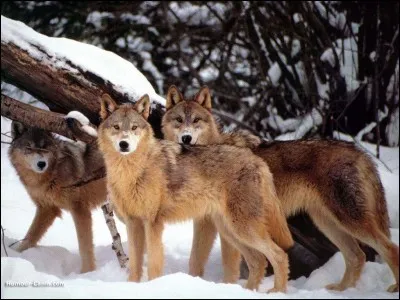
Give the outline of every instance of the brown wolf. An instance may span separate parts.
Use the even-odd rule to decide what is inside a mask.
[[[150,103],[149,98],[146,94],[134,104],[127,104],[118,106],[106,93],[102,98],[100,115],[103,120],[98,130],[98,142],[104,158],[107,172],[107,181],[110,199],[119,215],[123,218],[127,227],[130,259],[130,281],[139,281],[141,277],[145,241],[148,255],[148,276],[150,280],[161,275],[163,266],[163,256],[162,235],[164,223],[208,216],[219,230],[223,236],[239,249],[249,265],[250,273],[247,288],[253,289],[259,287],[257,279],[264,270],[265,256],[270,260],[276,275],[273,291],[285,291],[288,277],[288,259],[284,251],[292,247],[293,241],[276,195],[270,172],[264,161],[251,153],[249,149],[225,145],[199,146],[184,146],[168,141],[160,141],[155,138],[150,124],[146,121],[149,115]]]
[[[198,92],[193,101],[184,101],[182,94],[173,86],[168,90],[166,111],[162,121],[163,138],[181,143],[206,145],[213,144],[232,144],[241,146],[248,145],[253,148],[253,152],[266,161],[273,175],[278,197],[282,203],[284,212],[287,217],[301,211],[307,212],[317,227],[337,246],[344,256],[346,263],[346,271],[340,283],[327,285],[329,289],[342,290],[355,285],[360,276],[365,260],[365,255],[358,245],[360,241],[374,248],[389,265],[397,282],[389,288],[388,291],[398,291],[399,265],[399,249],[390,239],[389,221],[384,191],[374,164],[368,155],[356,148],[355,144],[339,141],[317,140],[303,140],[260,143],[258,137],[236,133],[221,133],[211,113],[211,96],[208,88],[204,87]],[[216,228],[208,218],[194,221],[194,237],[190,263],[190,275],[203,276],[204,267],[216,235]],[[225,273],[225,281],[232,282],[238,280],[240,258],[236,250],[221,239],[222,254]]]
[[[12,124],[12,133],[13,141],[9,150],[9,157],[28,193],[36,206],[36,215],[25,237],[16,250],[22,251],[35,246],[52,224],[56,217],[61,217],[61,208],[71,212],[75,224],[78,240],[81,259],[81,273],[95,270],[95,261],[93,245],[91,210],[105,201],[107,194],[105,179],[100,179],[78,187],[71,186],[85,178],[85,170],[103,164],[101,153],[97,150],[89,145],[80,146],[74,143],[55,138],[51,133],[40,129],[27,127],[15,120]]]

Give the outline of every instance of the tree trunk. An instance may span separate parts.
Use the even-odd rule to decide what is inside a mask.
[[[79,67],[66,60],[54,60],[44,62],[33,57],[26,51],[11,43],[1,43],[1,65],[2,77],[5,81],[22,89],[46,104],[51,111],[65,114],[73,110],[79,111],[88,117],[92,124],[99,125],[100,121],[98,114],[100,107],[99,99],[103,93],[107,93],[118,103],[122,103],[129,102],[129,98],[125,95],[117,91],[109,81],[94,74],[88,71],[84,71]],[[152,111],[149,121],[153,127],[156,136],[161,137],[160,123],[162,112],[162,105],[156,104]],[[69,69],[60,68],[55,65],[58,63],[67,64]],[[32,45],[36,49],[45,55],[50,56],[46,52]]]

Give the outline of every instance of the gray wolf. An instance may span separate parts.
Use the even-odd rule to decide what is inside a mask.
[[[167,95],[166,112],[162,120],[162,129],[165,138],[175,142],[193,145],[228,144],[249,147],[268,164],[273,176],[278,198],[281,202],[285,215],[289,217],[301,211],[307,212],[319,230],[337,246],[344,256],[346,264],[346,271],[340,283],[327,285],[328,289],[341,290],[355,286],[365,263],[365,253],[360,249],[359,241],[372,247],[389,265],[395,277],[396,283],[389,287],[388,291],[398,291],[399,273],[399,248],[390,240],[389,221],[384,191],[376,168],[370,157],[351,143],[331,140],[302,140],[261,143],[259,138],[245,132],[222,133],[211,113],[212,102],[209,89],[205,86],[196,94],[193,100],[186,100],[175,86],[171,86]],[[203,276],[204,267],[216,235],[216,228],[208,218],[194,221],[194,237],[190,263],[190,275]],[[239,257],[236,250],[222,239],[221,243],[223,263],[225,271],[224,278],[225,282],[235,282],[239,275]]]
[[[12,121],[12,143],[9,149],[9,158],[27,191],[36,206],[36,213],[31,225],[25,237],[18,247],[17,251],[23,251],[36,245],[52,224],[56,217],[60,217],[62,209],[69,211],[72,215],[75,225],[78,239],[82,273],[95,270],[95,259],[93,245],[93,240],[91,210],[105,202],[107,194],[105,178],[100,179],[78,187],[74,186],[75,183],[84,180],[87,175],[87,170],[103,164],[101,153],[93,147],[58,139],[49,132],[36,128],[27,127],[21,123]]]
[[[246,288],[253,289],[258,287],[260,274],[264,272],[266,256],[271,263],[276,275],[273,291],[286,291],[288,268],[287,254],[283,251],[292,248],[293,241],[277,197],[269,168],[262,159],[252,154],[249,149],[226,145],[194,146],[182,146],[174,142],[157,140],[154,136],[151,126],[147,121],[150,109],[150,99],[146,94],[134,104],[117,105],[109,95],[104,94],[101,100],[100,116],[102,121],[98,129],[98,138],[99,148],[103,154],[107,172],[107,182],[110,199],[119,216],[124,219],[128,234],[130,275],[128,280],[139,281],[142,274],[143,254],[145,245],[148,256],[148,276],[150,280],[162,275],[164,253],[163,255],[162,235],[164,223],[208,216],[226,239],[239,250],[248,263],[250,272]]]

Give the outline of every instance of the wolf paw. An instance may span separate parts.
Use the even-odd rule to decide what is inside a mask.
[[[277,288],[275,287],[270,289],[266,292],[269,294],[270,293],[275,293],[279,292],[284,293],[287,291],[283,288]]]
[[[330,284],[325,287],[326,289],[331,290],[338,291],[342,291],[346,289],[346,287],[339,283],[340,284]]]
[[[22,252],[30,248],[34,247],[35,246],[30,243],[26,241],[24,241],[19,244],[19,245],[16,249],[16,251],[21,253]]]
[[[142,276],[134,274],[130,274],[128,278],[128,281],[133,282],[140,282],[140,277]]]
[[[399,286],[396,282],[396,284],[394,284],[390,286],[389,287],[387,290],[387,292],[393,293],[395,292],[399,292]]]
[[[85,273],[94,271],[96,268],[96,266],[94,265],[90,265],[88,266],[82,266],[80,273],[82,274]]]

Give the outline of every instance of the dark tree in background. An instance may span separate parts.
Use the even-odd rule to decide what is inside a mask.
[[[336,130],[382,145],[399,146],[399,2],[327,1],[314,2],[234,1],[225,2],[219,1],[114,1],[110,2],[96,1],[79,2],[69,1],[2,1],[2,15],[21,21],[38,31],[49,36],[66,37],[98,46],[116,53],[135,64],[147,77],[160,95],[164,95],[170,83],[176,85],[189,95],[206,83],[212,90],[215,111],[225,125],[233,127],[241,123],[252,129],[260,135],[272,139],[291,132],[294,138],[318,136],[332,137]]]

